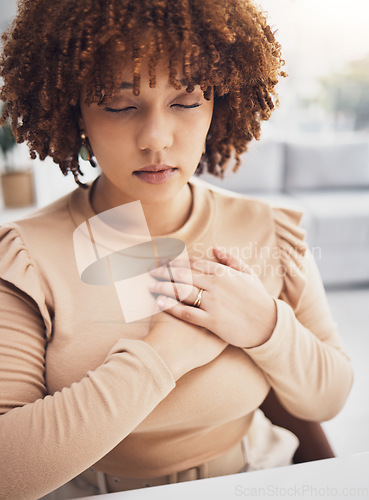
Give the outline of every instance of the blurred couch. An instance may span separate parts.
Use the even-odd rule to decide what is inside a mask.
[[[323,143],[316,142],[292,143],[272,142],[254,143],[248,152],[242,155],[242,164],[236,173],[231,172],[233,162],[229,164],[229,170],[222,181],[209,174],[204,174],[199,177],[222,188],[253,196],[264,198],[276,206],[285,206],[304,211],[302,225],[307,231],[307,241],[319,267],[324,284],[328,286],[369,284],[369,140],[348,140],[339,142]]]

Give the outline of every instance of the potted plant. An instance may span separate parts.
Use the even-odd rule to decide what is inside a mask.
[[[0,127],[0,148],[4,162],[1,171],[1,182],[4,206],[10,208],[23,207],[34,204],[35,200],[33,174],[31,168],[25,168],[17,164],[15,160],[15,153],[17,148],[17,144],[11,128],[10,120],[8,118],[4,125]],[[6,105],[2,104],[1,115],[3,114]]]

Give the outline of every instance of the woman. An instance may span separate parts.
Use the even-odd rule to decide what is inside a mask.
[[[0,227],[0,325],[1,498],[38,498],[60,488],[53,498],[70,498],[100,492],[119,491],[290,463],[297,445],[295,437],[271,424],[258,408],[272,388],[284,408],[297,418],[319,421],[331,418],[342,408],[352,385],[352,371],[332,319],[316,264],[308,250],[299,223],[302,213],[273,207],[263,201],[219,191],[191,177],[204,169],[221,176],[233,151],[236,161],[252,139],[259,138],[261,121],[270,118],[275,86],[282,71],[280,48],[263,15],[250,1],[161,1],[23,0],[11,30],[5,35],[1,69],[3,80],[1,95],[19,142],[27,140],[33,157],[51,156],[64,173],[72,172],[80,188],[26,219]],[[122,238],[129,247],[149,239],[158,242],[160,237],[183,242],[190,258],[190,272],[185,250],[165,267],[159,258],[156,271],[142,274],[140,295],[112,279],[112,284],[85,279],[84,269],[114,252],[110,241]],[[79,155],[101,167],[101,175],[86,187],[80,182]],[[157,313],[128,319],[127,301],[140,307],[143,302]],[[105,233],[102,243],[93,238],[96,216]],[[87,245],[79,252],[76,229],[85,229]]]

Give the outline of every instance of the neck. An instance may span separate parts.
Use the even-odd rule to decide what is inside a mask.
[[[143,209],[151,236],[159,236],[174,232],[181,228],[189,218],[192,206],[192,196],[191,189],[187,183],[174,198],[156,205],[146,204],[142,204]]]
[[[178,193],[174,197],[156,204],[146,203],[141,204],[151,236],[159,236],[174,232],[181,228],[188,219],[190,215],[192,207],[192,194],[190,186],[187,182]],[[137,200],[124,198],[118,190],[110,185],[103,175],[96,182],[91,193],[91,204],[96,214],[98,214],[115,207]],[[130,222],[134,225],[134,219]]]

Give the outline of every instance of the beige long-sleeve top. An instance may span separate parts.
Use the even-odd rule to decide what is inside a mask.
[[[352,386],[353,374],[330,311],[317,266],[304,240],[306,234],[299,226],[302,213],[290,209],[273,207],[265,201],[217,189],[195,178],[190,184],[194,199],[190,217],[178,231],[167,235],[185,241],[189,257],[214,259],[211,249],[213,245],[220,245],[251,265],[277,304],[278,321],[270,339],[261,346],[245,349],[229,346],[213,361],[188,373],[176,382],[169,369],[156,351],[141,339],[149,332],[150,317],[126,324],[114,286],[88,285],[80,279],[73,250],[73,233],[77,226],[94,215],[89,199],[90,190],[78,189],[26,219],[0,227],[0,498],[38,498],[60,486],[92,465],[105,472],[130,477],[154,477],[191,467],[222,454],[246,434],[254,413],[272,387],[285,407],[294,415],[311,420],[331,419],[342,407]]]

